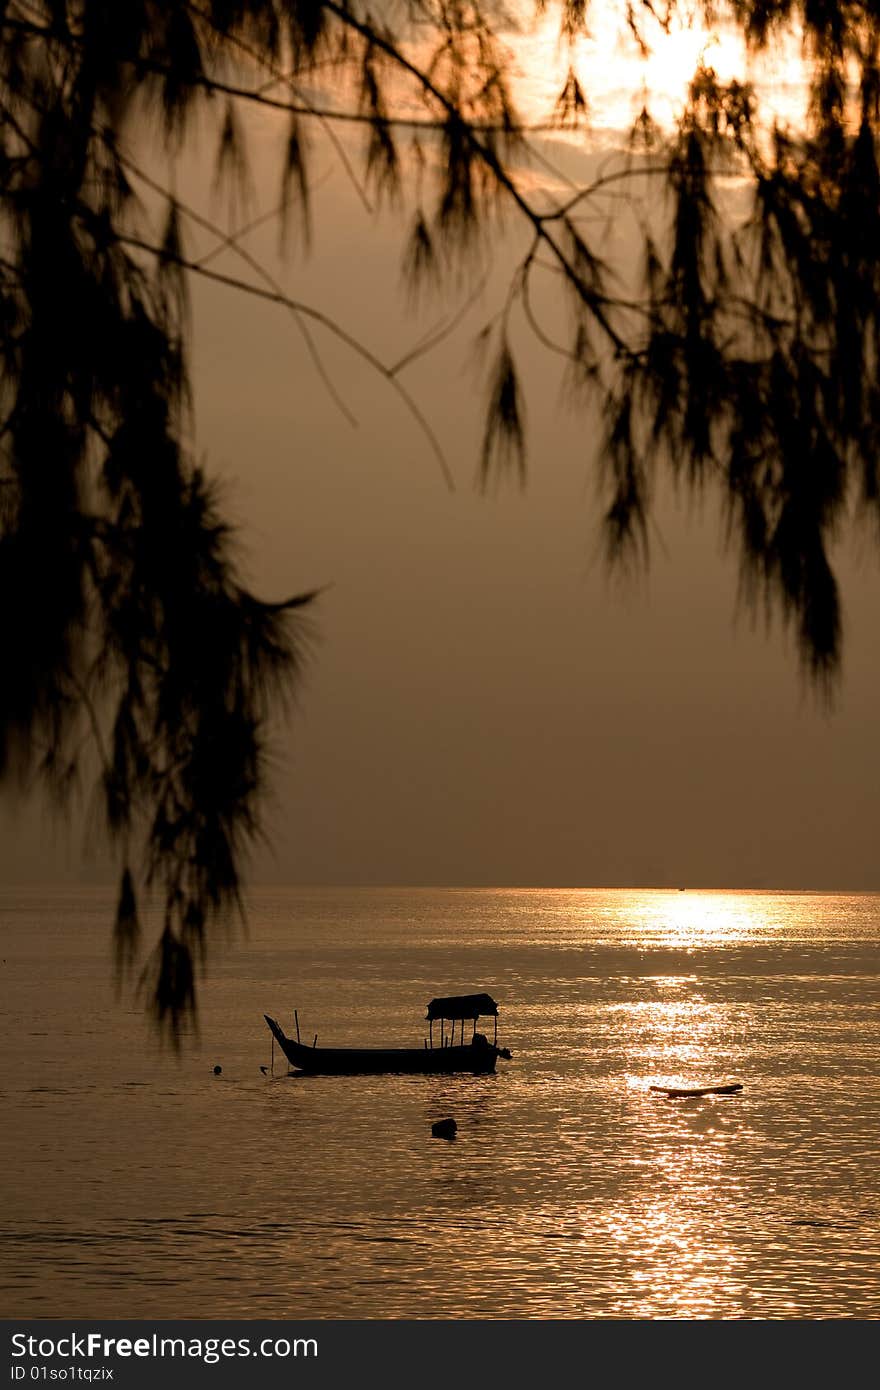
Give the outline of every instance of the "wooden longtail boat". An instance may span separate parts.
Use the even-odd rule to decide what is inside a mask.
[[[310,1047],[287,1036],[276,1020],[264,1015],[275,1040],[292,1066],[305,1073],[328,1075],[377,1074],[389,1073],[434,1074],[462,1073],[485,1074],[494,1072],[498,1057],[510,1059],[509,1049],[497,1047],[497,1004],[488,994],[433,999],[429,1004],[426,1016],[431,1031],[422,1048],[397,1049],[377,1048],[318,1048],[317,1041]],[[493,1043],[475,1029],[480,1016],[495,1017],[495,1034]],[[438,1019],[441,1023],[441,1046],[434,1047],[433,1025]],[[464,1021],[473,1021],[472,1036],[464,1042]],[[461,1041],[457,1045],[454,1041],[456,1023],[461,1023]],[[452,1022],[452,1034],[447,1038],[444,1021]],[[295,1026],[299,1035],[298,1017]]]

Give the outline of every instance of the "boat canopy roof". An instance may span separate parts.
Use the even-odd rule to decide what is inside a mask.
[[[450,1020],[477,1019],[481,1016],[497,1016],[498,1010],[496,1002],[486,993],[438,998],[430,1001],[427,1007],[426,1020],[446,1019]]]

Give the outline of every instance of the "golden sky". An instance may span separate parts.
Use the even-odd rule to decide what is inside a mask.
[[[723,555],[718,512],[710,497],[702,508],[661,488],[653,523],[651,571],[628,588],[609,581],[599,558],[600,499],[593,457],[598,418],[564,406],[559,366],[517,321],[513,345],[528,384],[529,485],[483,498],[474,487],[485,385],[472,342],[502,301],[523,239],[514,224],[498,242],[489,281],[452,336],[407,371],[406,383],[436,431],[457,485],[451,494],[414,423],[382,379],[340,344],[319,338],[326,367],[358,424],[347,422],[317,377],[290,314],[217,285],[193,286],[195,450],[225,481],[230,512],[240,521],[248,576],[268,598],[328,585],[315,609],[316,641],[292,723],[278,733],[267,827],[273,847],[255,861],[256,878],[289,882],[876,887],[880,748],[876,737],[878,572],[867,543],[838,555],[845,587],[845,673],[836,708],[827,715],[804,690],[789,637],[738,611],[736,558]],[[395,214],[370,220],[329,148],[317,148],[312,253],[279,254],[276,224],[262,225],[247,244],[289,292],[330,313],[383,358],[393,359],[462,305],[466,290],[454,287],[414,318],[400,293],[400,223]],[[73,832],[50,833],[40,811],[4,816],[0,868],[8,879],[91,874],[101,857],[83,865],[80,832],[89,823],[87,802]],[[673,103],[703,37],[683,31],[660,44],[646,76]],[[588,87],[596,121],[622,118],[631,56],[623,55]],[[278,202],[277,149],[268,142],[252,147],[257,214]],[[555,42],[548,23],[533,39],[535,115],[556,90],[546,77]],[[205,158],[182,168],[179,189],[211,206]],[[704,49],[723,77],[728,50],[719,42]],[[228,251],[213,262],[219,270],[242,273]],[[584,145],[577,154],[587,175],[596,158]]]

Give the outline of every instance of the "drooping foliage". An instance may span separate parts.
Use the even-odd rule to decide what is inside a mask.
[[[164,905],[164,932],[147,976],[155,1014],[176,1034],[195,1003],[195,968],[211,922],[238,902],[243,853],[258,830],[267,716],[297,675],[306,595],[275,604],[258,600],[241,581],[219,499],[188,450],[187,278],[215,272],[187,257],[184,220],[198,216],[169,192],[157,226],[160,187],[138,164],[145,130],[158,131],[169,158],[184,148],[197,115],[215,118],[218,178],[232,188],[247,183],[246,114],[256,104],[288,123],[280,180],[283,209],[296,205],[310,234],[311,140],[320,127],[371,207],[407,189],[414,210],[401,252],[410,294],[472,257],[490,258],[497,213],[507,210],[528,230],[528,248],[485,339],[494,349],[481,454],[482,482],[510,466],[524,476],[526,407],[510,319],[516,307],[547,349],[563,355],[579,398],[602,408],[609,550],[641,545],[658,470],[670,469],[688,488],[719,490],[750,595],[776,603],[794,621],[801,658],[819,683],[836,674],[840,655],[840,601],[828,549],[851,512],[878,518],[880,172],[878,166],[880,6],[868,3],[744,0],[702,7],[703,23],[733,28],[756,53],[790,32],[801,34],[809,99],[795,129],[766,121],[755,89],[699,67],[672,128],[662,128],[646,107],[620,139],[618,160],[583,187],[536,181],[533,139],[554,129],[590,144],[590,77],[576,66],[577,43],[591,26],[588,0],[560,0],[560,29],[573,57],[546,122],[528,125],[518,115],[508,48],[512,19],[492,0],[109,0],[0,0],[0,773],[42,772],[60,795],[82,775],[97,774],[106,833],[120,854],[117,960],[127,967],[136,955],[141,882],[154,884]],[[641,235],[641,278],[622,286],[591,230],[622,192]],[[567,338],[546,332],[535,310],[535,278],[551,269],[566,305]],[[647,48],[646,25],[672,25],[679,7],[620,1],[620,25]],[[291,309],[313,351],[304,313],[253,263],[261,278],[239,284]],[[364,352],[398,392],[403,363],[388,368]],[[344,132],[363,132],[360,171]]]

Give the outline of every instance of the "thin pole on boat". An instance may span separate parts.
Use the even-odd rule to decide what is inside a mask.
[[[295,1008],[295,1023],[296,1029],[297,1039],[298,1045],[300,1042],[300,1033],[298,1021],[298,1014]]]
[[[431,1018],[429,1023],[430,1039],[430,1046],[433,1050],[433,1018]]]
[[[317,1035],[318,1037],[317,1033],[314,1037],[313,1044],[313,1048],[317,1047],[316,1046],[317,1040]]]

